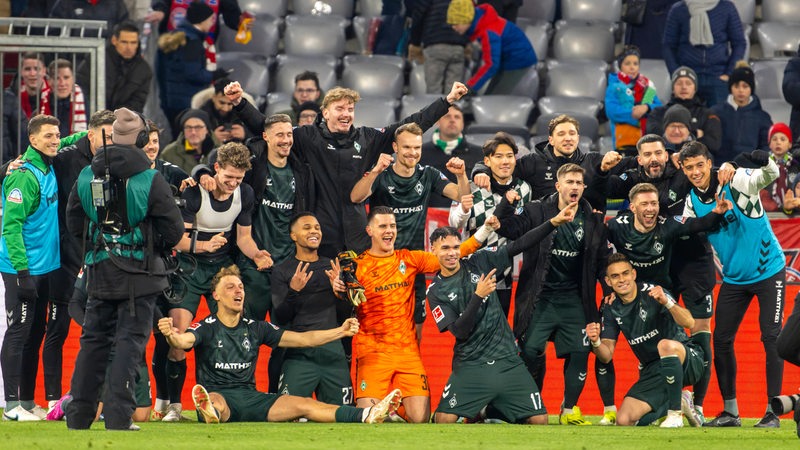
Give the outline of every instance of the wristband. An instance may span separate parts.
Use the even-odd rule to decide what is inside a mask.
[[[488,227],[486,225],[482,225],[476,232],[474,235],[475,238],[478,242],[483,243],[486,241],[492,232],[492,230]]]
[[[674,301],[670,300],[669,299],[665,305],[664,305],[667,310],[669,310],[673,308],[676,304]]]
[[[595,341],[590,341],[592,347],[597,348],[601,346],[601,340],[599,339]]]

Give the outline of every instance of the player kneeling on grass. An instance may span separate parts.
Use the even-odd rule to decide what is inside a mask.
[[[199,420],[207,423],[268,421],[279,422],[303,418],[317,422],[355,422],[380,423],[399,406],[402,393],[397,389],[370,408],[359,408],[326,404],[308,398],[286,395],[263,393],[256,390],[254,375],[260,344],[276,347],[310,347],[322,345],[340,338],[354,336],[360,327],[356,319],[348,319],[338,328],[300,333],[284,330],[267,322],[242,318],[245,295],[239,269],[234,265],[220,270],[212,280],[212,295],[217,302],[218,312],[191,326],[184,334],[173,327],[171,318],[159,319],[158,327],[171,346],[185,350],[196,349],[197,385],[193,388],[192,393]]]
[[[496,273],[502,273],[512,265],[514,256],[537,244],[557,227],[572,220],[579,205],[574,201],[561,210],[559,214],[526,233],[511,244],[485,248],[466,258],[460,258],[460,235],[454,227],[442,227],[434,231],[430,238],[433,252],[438,258],[441,268],[430,285],[427,293],[434,319],[440,331],[449,330],[456,338],[451,374],[446,385],[434,417],[435,423],[454,423],[459,417],[474,418],[489,404],[503,417],[510,422],[547,425],[548,418],[538,387],[520,357],[514,336],[496,293]],[[486,220],[485,225],[494,228],[499,227],[499,221],[493,216]]]
[[[627,257],[619,253],[614,253],[608,259],[605,281],[613,290],[616,298],[603,311],[603,327],[598,323],[586,324],[586,334],[598,359],[606,363],[612,359],[617,339],[621,330],[640,363],[640,378],[628,391],[617,414],[617,425],[642,425],[650,423],[666,414],[666,418],[660,426],[666,428],[683,427],[682,408],[692,426],[701,426],[692,413],[691,407],[681,396],[682,387],[694,384],[704,372],[702,348],[687,337],[684,328],[692,328],[694,320],[689,311],[677,304],[670,294],[659,286],[636,282],[636,272]]]

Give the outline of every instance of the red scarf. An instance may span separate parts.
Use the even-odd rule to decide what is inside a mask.
[[[30,101],[30,96],[24,84],[24,80],[20,84],[20,106],[23,111],[29,120],[33,114]],[[51,90],[46,78],[44,78],[42,84],[42,92],[45,90]],[[40,102],[42,101],[40,98]]]
[[[213,72],[216,68],[216,51],[215,47],[216,33],[219,17],[219,0],[203,0],[213,11],[213,15],[216,19],[211,29],[207,34],[204,44],[206,57],[206,69]],[[169,31],[175,30],[180,22],[184,20],[188,7],[194,0],[172,0],[167,25]]]
[[[620,71],[617,72],[619,80],[626,85],[629,85],[633,82],[634,105],[640,105],[644,96],[645,92],[649,85],[649,79],[640,73],[633,81],[628,75]],[[646,122],[646,118],[643,117],[640,121],[640,125],[643,135],[645,132]]]
[[[73,133],[87,130],[87,119],[85,107],[85,102],[83,93],[79,85],[75,84],[73,91],[70,97],[69,132]],[[55,101],[55,93],[49,85],[41,91],[41,100],[39,114],[43,114],[52,115],[52,111],[51,100]]]

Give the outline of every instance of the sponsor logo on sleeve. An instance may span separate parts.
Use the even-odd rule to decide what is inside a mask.
[[[23,202],[23,198],[21,190],[18,188],[13,188],[9,193],[7,197],[7,201],[14,203],[20,204]]]
[[[434,319],[436,323],[438,323],[442,320],[443,320],[445,316],[441,306],[437,306],[431,311]]]

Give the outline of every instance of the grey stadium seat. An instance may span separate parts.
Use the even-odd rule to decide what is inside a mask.
[[[442,95],[436,94],[423,94],[405,95],[401,98],[400,117],[401,119],[407,117],[432,103],[433,101],[442,97]]]
[[[275,74],[275,83],[274,90],[281,92],[293,93],[294,87],[294,77],[299,74],[307,70],[317,73],[319,80],[321,90],[326,91],[337,85],[337,78],[336,74],[337,64],[337,59],[332,56],[325,55],[313,57],[309,57],[281,54],[276,57],[277,67]]]
[[[297,55],[308,56],[330,55],[339,58],[344,54],[346,41],[345,30],[347,23],[345,19],[333,17],[301,16],[290,15],[285,18],[286,28],[284,36],[284,43],[285,53]]]
[[[552,25],[548,22],[539,22],[526,26],[524,29],[525,34],[533,47],[539,61],[545,60],[547,56],[548,46],[549,40],[552,33]]]
[[[403,66],[404,62],[401,57],[395,57],[388,55],[365,56],[361,55],[350,55],[345,58],[341,81],[341,85],[355,90],[365,97],[389,97],[398,99],[402,96],[404,87],[404,77]]]
[[[793,24],[777,22],[762,22],[757,24],[756,31],[765,58],[773,58],[795,53],[798,47],[798,42],[800,42],[800,24]]]
[[[362,99],[356,105],[354,122],[355,126],[364,126],[378,128],[382,128],[397,121],[396,110],[399,103],[397,99],[385,97],[367,97]]]
[[[277,17],[281,17],[286,16],[288,0],[240,0],[239,5],[242,11],[247,11],[256,14],[256,15],[267,14]]]
[[[762,0],[762,20],[766,22],[770,21],[774,21],[792,23],[797,27],[800,22],[800,6],[796,0]]]
[[[285,111],[291,108],[292,95],[290,93],[278,92],[272,92],[267,95],[267,104],[265,113],[266,117],[281,111]]]
[[[499,95],[485,95],[475,97],[471,104],[475,122],[479,124],[484,124],[493,123],[526,127],[529,116],[534,107],[534,103],[530,98],[521,96]]]
[[[664,103],[668,102],[668,101],[671,96],[672,85],[671,84],[671,77],[666,67],[664,60],[658,59],[640,59],[640,73],[642,74],[652,81],[656,88],[659,99]]]
[[[292,0],[293,5],[292,9],[295,15],[311,15],[316,7],[320,3],[326,4],[330,6],[330,15],[335,15],[349,19],[353,17],[354,9],[354,0],[324,0],[322,3],[317,0]],[[261,0],[264,1],[274,1],[272,0]]]
[[[261,56],[248,53],[234,52],[227,52],[217,54],[217,65],[221,68],[234,70],[228,77],[240,83],[245,91],[256,97],[262,97],[266,95],[269,87],[269,72],[267,59]]]
[[[604,100],[607,81],[607,76],[605,70],[598,70],[602,66],[594,62],[570,61],[554,65],[549,69],[545,91],[545,95],[550,96],[585,97],[589,97],[598,100]]]
[[[774,123],[781,122],[789,124],[791,111],[791,105],[783,99],[762,99],[761,102],[762,109],[769,113],[773,122]]]
[[[257,54],[269,57],[277,54],[280,39],[279,32],[279,26],[282,20],[270,15],[258,15],[252,25],[252,38],[250,42],[246,44],[242,44],[235,42],[236,31],[224,26],[220,28],[220,33],[217,43],[217,48],[219,52],[241,52]]]
[[[419,95],[426,94],[427,90],[427,86],[425,76],[424,64],[421,64],[415,61],[411,61],[411,70],[409,76],[409,93],[413,95]]]
[[[616,22],[620,21],[622,5],[622,0],[561,0],[562,16],[564,20],[598,21],[605,22]]]
[[[736,7],[743,25],[752,25],[755,20],[756,4],[756,0],[730,0]]]
[[[601,59],[608,62],[614,58],[614,35],[612,30],[609,26],[601,24],[588,24],[564,23],[561,27],[557,27],[553,41],[553,57],[560,60],[579,59]]]
[[[782,91],[783,73],[789,59],[783,59],[761,60],[752,62],[752,69],[755,75],[756,93],[760,99],[784,99]]]
[[[594,116],[598,115],[602,107],[602,102],[593,98],[585,97],[544,96],[537,103],[540,114],[571,113],[586,113]]]
[[[383,0],[358,0],[359,15],[369,17],[376,17],[380,16],[382,11],[383,5]]]
[[[556,10],[556,0],[528,0],[523,2],[518,11],[518,18],[526,18],[535,21],[543,20],[547,22],[553,22]]]

